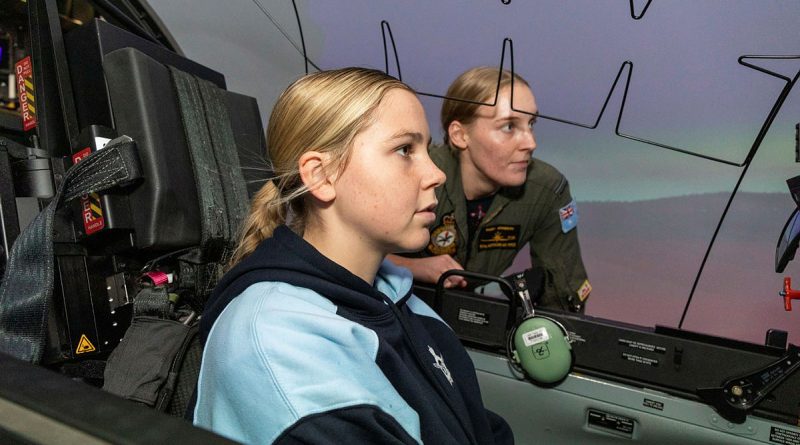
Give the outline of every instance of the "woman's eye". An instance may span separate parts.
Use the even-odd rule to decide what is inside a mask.
[[[400,147],[395,151],[399,154],[404,157],[406,157],[410,156],[411,152],[411,146],[409,145],[405,145]]]
[[[514,127],[513,123],[510,122],[503,125],[502,130],[506,132],[510,132],[513,131]]]

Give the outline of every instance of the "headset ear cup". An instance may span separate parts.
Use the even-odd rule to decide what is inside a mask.
[[[573,361],[573,356],[567,333],[561,324],[551,318],[540,316],[525,318],[515,331],[513,341],[517,359],[526,373],[534,382],[546,385],[550,385],[562,381],[568,374],[572,367]]]

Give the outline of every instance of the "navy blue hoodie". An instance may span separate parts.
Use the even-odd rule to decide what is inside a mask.
[[[483,407],[473,363],[451,329],[426,305],[411,293],[411,273],[384,260],[373,287],[326,257],[285,226],[281,226],[248,257],[224,276],[207,304],[201,323],[201,334],[206,341],[194,415],[195,424],[247,443],[361,443],[502,444],[513,443],[513,436],[506,422]]]

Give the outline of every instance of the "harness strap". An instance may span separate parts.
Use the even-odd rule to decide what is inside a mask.
[[[69,169],[51,202],[22,232],[12,247],[0,290],[0,351],[26,361],[37,363],[41,361],[46,339],[46,322],[50,307],[54,281],[53,224],[56,210],[63,204],[79,196],[104,190],[119,185],[127,185],[143,177],[134,141],[130,137],[122,136],[111,141],[106,147],[91,154]]]

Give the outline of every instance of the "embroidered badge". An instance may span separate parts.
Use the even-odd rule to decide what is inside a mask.
[[[429,344],[428,349],[435,361],[434,360],[433,366],[441,371],[450,384],[453,385],[453,380],[451,374],[444,361],[443,356],[437,355],[433,348]]]
[[[567,233],[576,227],[578,223],[578,212],[576,203],[574,199],[564,207],[559,209],[559,217],[561,222],[562,232]]]
[[[520,225],[497,225],[495,226],[487,226],[481,229],[478,239],[478,250],[503,249],[517,249],[519,242]]]
[[[592,290],[592,287],[589,282],[587,278],[581,286],[577,291],[577,294],[581,302],[585,301],[588,297]]]
[[[451,212],[442,218],[442,224],[432,230],[428,247],[428,251],[434,255],[441,255],[443,254],[452,255],[456,254],[457,244],[456,240],[457,236],[457,231],[455,225],[455,218]]]

